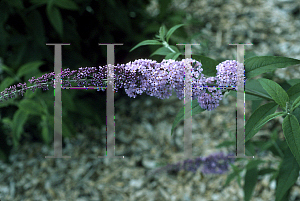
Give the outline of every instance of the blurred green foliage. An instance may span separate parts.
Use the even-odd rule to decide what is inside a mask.
[[[43,75],[54,71],[54,46],[47,46],[46,43],[70,43],[71,45],[62,46],[62,69],[69,68],[74,71],[80,67],[93,66],[103,66],[107,64],[106,51],[106,46],[99,46],[98,43],[123,43],[123,46],[115,46],[115,63],[125,63],[141,58],[147,58],[156,47],[143,47],[130,53],[130,49],[143,40],[151,38],[156,34],[163,23],[167,28],[179,24],[187,24],[187,26],[202,25],[200,21],[188,18],[184,11],[176,11],[169,9],[171,0],[159,0],[159,14],[153,17],[146,12],[146,7],[150,4],[150,0],[130,0],[126,1],[118,0],[1,0],[0,5],[0,61],[0,92],[12,85],[26,82],[28,87],[32,85],[27,80],[33,77],[37,78]],[[0,116],[0,159],[7,161],[11,148],[16,147],[25,140],[42,142],[50,146],[53,141],[54,88],[49,87],[49,92],[38,89],[34,92],[28,90],[23,97],[19,95],[0,104],[1,111]],[[91,90],[62,90],[63,114],[63,137],[68,137],[75,134],[86,126],[91,125],[101,127],[106,124],[106,92]],[[170,39],[174,43],[183,43],[191,41],[182,27],[175,32]],[[129,98],[122,88],[115,96],[115,101],[122,98]],[[152,59],[161,58],[155,55]]]

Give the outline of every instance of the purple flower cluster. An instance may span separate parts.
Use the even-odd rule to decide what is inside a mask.
[[[193,100],[198,97],[198,102],[203,109],[208,110],[212,110],[219,106],[219,102],[222,98],[222,90],[215,88],[207,88],[207,83],[211,83],[217,80],[217,84],[226,84],[231,85],[236,83],[237,76],[234,72],[237,62],[233,61],[227,61],[220,64],[217,67],[218,72],[217,77],[212,77],[206,78],[201,72],[203,71],[201,62],[191,59],[183,59],[182,61],[168,60],[164,60],[160,63],[149,59],[138,59],[133,62],[129,62],[126,64],[117,64],[114,68],[114,78],[115,86],[114,90],[117,92],[119,88],[124,88],[129,97],[136,98],[137,94],[141,95],[144,91],[148,95],[162,99],[169,98],[172,94],[173,89],[177,92],[177,97],[181,100],[184,96],[184,82],[185,68],[191,68],[191,74],[192,78],[191,83],[192,88]],[[19,94],[24,94],[25,90],[30,89],[34,92],[36,88],[43,88],[43,90],[49,90],[48,85],[54,86],[54,80],[56,84],[62,78],[62,87],[71,86],[71,82],[76,82],[78,86],[88,86],[92,85],[98,87],[106,87],[106,85],[103,81],[107,79],[107,64],[106,66],[97,68],[95,67],[87,67],[72,71],[68,68],[63,70],[57,77],[54,72],[46,74],[39,78],[32,77],[29,81],[33,86],[27,88],[26,83],[17,85],[18,87],[22,86],[22,89],[18,90]],[[0,101],[1,103],[3,98],[7,100],[9,95],[11,98],[15,97],[17,91],[15,85],[8,88],[6,88],[4,92],[1,92]],[[214,97],[206,93],[207,90],[212,93]],[[100,88],[99,90],[105,91],[105,88]],[[55,81],[55,77],[58,79]]]
[[[169,164],[150,173],[151,175],[161,173],[159,172],[165,171],[169,172],[169,173],[173,171],[177,172],[181,170],[190,171],[195,173],[201,166],[201,172],[204,174],[223,174],[230,170],[229,169],[230,164],[234,163],[235,159],[234,158],[230,158],[227,156],[233,156],[233,154],[229,154],[226,156],[221,152],[219,153],[212,154],[207,157],[202,158],[202,157],[197,158],[193,160],[193,159],[184,160],[183,162],[179,162],[175,164]]]
[[[244,70],[243,64],[240,63],[234,60],[227,60],[221,63],[216,67],[217,71],[217,77],[216,75],[217,85],[220,86],[237,86],[242,83],[247,81],[246,80],[244,81]],[[238,90],[238,87],[235,89]]]

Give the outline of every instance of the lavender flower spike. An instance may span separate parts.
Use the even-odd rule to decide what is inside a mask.
[[[162,61],[161,63],[148,59],[139,59],[132,62],[128,62],[127,64],[118,64],[114,67],[115,87],[116,93],[119,88],[124,88],[129,97],[135,98],[137,95],[141,95],[144,91],[148,95],[162,99],[169,98],[172,94],[173,89],[177,92],[177,97],[181,100],[184,96],[184,76],[185,66],[188,61],[192,66],[191,72],[192,80],[192,88],[193,100],[198,97],[198,102],[201,107],[206,110],[213,110],[219,106],[219,102],[222,98],[222,89],[208,87],[207,84],[216,81],[216,86],[225,85],[236,85],[242,75],[241,71],[237,76],[236,70],[238,65],[236,61],[227,61],[223,62],[217,66],[217,77],[205,77],[202,73],[202,64],[194,59],[184,59],[180,61],[176,61],[171,59]],[[62,86],[71,86],[71,82],[77,82],[78,86],[93,85],[97,87],[104,87],[99,90],[105,91],[105,85],[104,81],[107,77],[107,66],[97,68],[95,67],[86,67],[71,71],[68,68],[63,70],[59,75],[55,75],[54,72],[48,73],[39,78],[32,77],[29,81],[34,86],[26,86],[26,83],[22,84],[20,82],[17,86],[23,89],[17,90],[15,85],[5,89],[0,95],[0,103],[3,99],[14,98],[17,92],[22,96],[27,89],[31,89],[34,93],[35,88],[43,88],[43,90],[49,90],[48,85],[54,87],[54,79],[63,78]],[[207,90],[212,93],[213,97],[207,93]],[[90,76],[93,78],[88,78]]]
[[[151,175],[163,172],[163,171],[170,172],[174,171],[177,172],[181,170],[190,171],[195,173],[200,167],[203,174],[223,174],[229,171],[229,167],[235,160],[235,158],[230,158],[227,156],[233,156],[233,154],[232,153],[225,156],[224,153],[220,152],[219,153],[215,153],[203,158],[201,157],[193,159],[184,160],[183,162],[178,162],[175,164],[169,164],[166,166],[157,169],[147,174]]]

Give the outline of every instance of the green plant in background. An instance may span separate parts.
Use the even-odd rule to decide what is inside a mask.
[[[281,160],[278,169],[268,168],[264,168],[259,170],[258,166],[267,162],[258,159],[250,160],[244,169],[231,164],[233,171],[228,177],[225,186],[233,179],[237,178],[241,187],[240,179],[241,181],[240,173],[246,168],[244,188],[244,201],[250,201],[259,175],[272,174],[272,179],[276,179],[276,201],[284,200],[288,200],[290,191],[299,176],[300,152],[300,128],[299,124],[300,120],[300,79],[287,80],[283,83],[279,84],[270,79],[262,78],[254,80],[253,77],[272,71],[278,68],[283,68],[300,63],[300,61],[292,58],[269,56],[255,56],[248,58],[245,61],[245,73],[247,80],[245,89],[246,99],[253,101],[252,110],[252,114],[246,123],[245,130],[246,154],[255,155],[255,147],[262,151],[270,151]],[[168,59],[176,59],[184,54],[179,52],[174,46],[169,45],[167,40],[174,31],[182,25],[177,25],[168,31],[162,26],[157,37],[161,40],[147,40],[140,43],[134,47],[131,51],[142,45],[160,45],[164,46],[155,51],[152,55],[158,54],[164,56]],[[267,122],[282,115],[284,119],[282,127],[286,142],[278,139],[277,130],[273,131],[272,137],[270,141],[263,143],[249,141]],[[218,62],[204,56],[192,55],[193,59],[200,59],[203,67],[203,74],[213,76]],[[177,124],[184,119],[184,108],[181,108],[174,121],[171,133],[172,134]],[[199,105],[196,100],[192,100],[192,115],[205,111]],[[227,147],[235,145],[235,140],[224,142],[218,147],[226,146]],[[261,100],[272,101],[261,106]],[[274,113],[277,109],[279,105],[283,112]],[[230,91],[229,94],[236,97],[236,91]],[[237,159],[240,161],[245,159]]]

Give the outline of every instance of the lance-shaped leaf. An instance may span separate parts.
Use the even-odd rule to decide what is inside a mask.
[[[262,100],[264,99],[269,100],[273,100],[272,98],[261,85],[259,81],[255,79],[251,79],[253,80],[247,80],[245,86],[245,100]],[[237,97],[237,93],[235,90],[231,90],[229,95],[231,95],[235,97]]]
[[[269,121],[279,116],[282,116],[288,114],[285,112],[280,112],[273,114],[269,115],[262,120],[256,125],[255,129],[259,130],[259,129]]]
[[[170,37],[176,30],[182,26],[186,25],[184,24],[181,24],[177,25],[173,27],[167,32],[166,37],[166,41],[168,42]]]
[[[47,4],[46,12],[47,10],[47,16],[51,24],[59,35],[62,36],[63,34],[63,22],[62,17],[60,11],[57,7],[53,6],[53,1],[49,1]]]
[[[278,68],[283,68],[294,65],[300,63],[300,60],[285,57],[275,56],[256,56],[245,60],[245,75],[247,79],[253,78],[254,77],[263,73],[270,72],[277,69]]]
[[[42,61],[33,61],[35,62],[30,62],[25,64],[20,67],[17,73],[17,76],[20,77],[21,77],[29,73],[34,70],[38,69],[43,63],[44,65],[44,62]]]
[[[155,51],[155,52],[150,55],[150,57],[154,56],[155,55],[167,55],[173,52],[170,51],[172,50],[167,49],[169,48],[164,47],[160,47],[160,48]]]
[[[294,85],[288,89],[287,93],[291,102],[294,102],[300,95],[300,83],[298,83]]]
[[[258,80],[261,84],[263,88],[264,88],[277,104],[284,108],[286,107],[286,102],[289,102],[289,98],[287,93],[285,91],[280,85],[273,81],[268,79],[262,78],[258,79]]]
[[[290,112],[294,111],[294,109],[298,107],[299,105],[300,107],[300,96],[293,102],[292,107],[292,111]]]
[[[130,52],[139,47],[145,45],[162,45],[162,43],[157,40],[147,40],[143,41],[138,44],[130,50]]]
[[[26,111],[28,114],[39,115],[44,114],[45,112],[45,111],[39,103],[33,100],[25,99],[24,99],[20,101],[19,105],[19,109]]]
[[[256,161],[250,161],[247,165],[245,177],[245,182],[243,187],[244,193],[244,200],[246,201],[250,201],[251,198],[257,181],[258,173],[258,166],[261,162],[262,163],[264,162],[259,160],[258,161],[254,160]]]
[[[284,118],[282,126],[284,135],[288,145],[290,149],[298,163],[299,165],[300,163],[300,128],[299,123],[296,117],[292,114],[288,115]]]
[[[245,142],[246,142],[250,139],[259,131],[258,129],[254,129],[255,125],[267,116],[274,113],[278,107],[278,106],[276,103],[272,102],[270,103],[268,103],[261,106],[255,110],[248,120],[245,126]]]
[[[165,37],[167,30],[166,26],[164,25],[162,25],[159,30],[159,36],[161,41],[165,41]]]
[[[297,162],[289,149],[287,149],[284,155],[284,157],[279,170],[277,187],[276,188],[276,200],[274,201],[281,201],[286,192],[295,184],[299,175],[299,166]]]
[[[13,120],[13,129],[12,127],[13,140],[14,146],[18,146],[19,145],[19,141],[21,137],[21,133],[23,132],[23,127],[28,118],[28,116],[29,114],[25,111],[19,109],[14,113]]]

